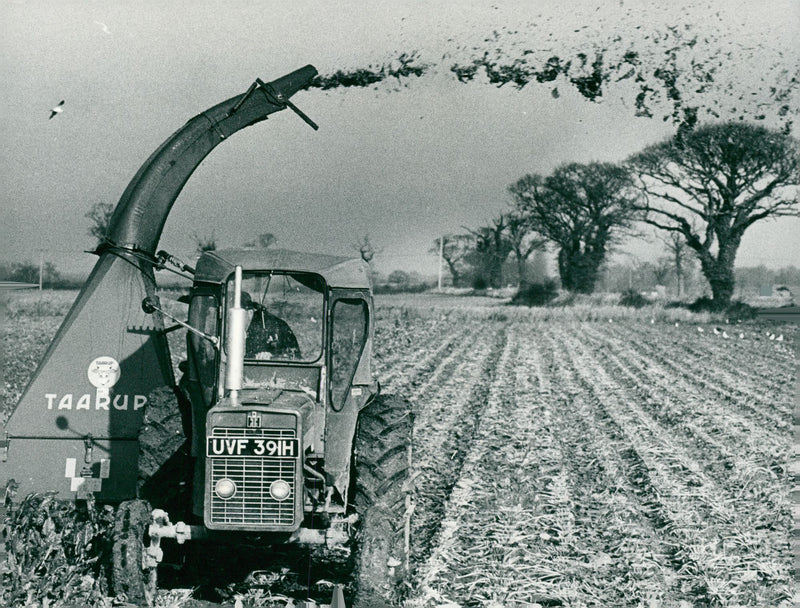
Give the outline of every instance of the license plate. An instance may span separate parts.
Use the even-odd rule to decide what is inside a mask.
[[[299,439],[242,438],[244,437],[234,438],[207,437],[207,457],[280,457],[287,458],[299,456]]]

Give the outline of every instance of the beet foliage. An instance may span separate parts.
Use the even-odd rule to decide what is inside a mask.
[[[99,507],[92,499],[76,503],[56,500],[54,494],[30,494],[20,502],[12,505],[7,501],[3,528],[3,549],[0,564],[2,583],[0,587],[0,604],[10,608],[16,606],[103,605],[108,589],[105,566],[109,561],[111,532],[113,528],[113,508],[109,506]]]

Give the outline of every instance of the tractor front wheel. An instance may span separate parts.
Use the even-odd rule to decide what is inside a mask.
[[[121,503],[116,511],[112,550],[112,587],[116,596],[124,595],[128,602],[141,606],[152,606],[157,592],[157,576],[155,567],[145,567],[146,548],[149,541],[148,532],[152,517],[152,509],[145,500],[132,500]]]
[[[408,536],[411,501],[410,489],[407,484],[411,466],[411,444],[413,423],[409,401],[389,396],[380,396],[360,413],[354,451],[354,482],[353,503],[359,515],[355,557],[356,608],[399,605],[402,594],[400,583],[408,573]]]

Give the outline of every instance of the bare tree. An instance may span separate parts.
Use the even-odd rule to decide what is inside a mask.
[[[88,232],[88,234],[96,239],[97,246],[101,245],[105,238],[115,207],[116,206],[110,203],[100,201],[95,203],[85,215],[91,222]]]
[[[377,250],[370,241],[368,234],[365,234],[363,238],[357,243],[353,245],[359,252],[362,259],[369,264],[370,264],[376,253],[380,253],[383,249]]]
[[[675,272],[677,280],[678,293],[679,297],[683,297],[685,292],[686,283],[685,278],[688,262],[686,258],[688,250],[684,237],[678,232],[669,232],[666,237],[661,239],[665,244],[670,255]]]
[[[536,251],[545,249],[546,243],[546,239],[537,234],[532,228],[526,218],[517,211],[506,214],[508,238],[516,260],[518,277],[518,287],[526,280],[526,263],[529,257]]]
[[[734,262],[742,237],[747,229],[757,221],[780,216],[798,216],[798,186],[800,179],[798,168],[798,142],[789,135],[746,123],[730,122],[705,126],[649,147],[629,159],[628,164],[639,177],[639,187],[643,195],[640,208],[648,213],[644,221],[663,230],[680,234],[699,259],[702,270],[711,287],[715,309],[723,309],[729,305],[735,286]]]
[[[506,215],[502,215],[490,221],[492,225],[481,227],[476,230],[467,229],[476,239],[473,254],[475,261],[475,265],[486,285],[495,288],[502,287],[502,272],[503,266],[509,254],[512,250],[512,244],[506,232],[508,227],[508,219]]]
[[[509,187],[519,213],[527,219],[532,229],[558,245],[558,266],[563,288],[573,292],[592,293],[598,278],[600,268],[611,245],[620,232],[630,227],[636,215],[632,204],[635,198],[630,177],[626,169],[617,165],[607,163],[573,164],[559,166],[550,176],[526,175]]]
[[[217,244],[215,235],[212,231],[211,237],[201,237],[196,232],[193,236],[196,244],[196,251],[199,255],[207,251],[215,251],[217,248]]]
[[[434,245],[429,251],[437,255],[441,252],[442,258],[447,265],[452,278],[453,286],[461,286],[469,269],[466,259],[474,247],[474,237],[469,234],[447,234],[434,240]]]
[[[652,263],[652,272],[656,285],[666,285],[668,278],[673,270],[672,259],[668,257],[659,257],[656,261]]]

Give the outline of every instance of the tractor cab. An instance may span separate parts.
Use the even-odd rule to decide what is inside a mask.
[[[195,330],[187,333],[187,359],[180,384],[191,406],[183,405],[184,428],[191,439],[191,453],[195,460],[193,511],[208,529],[298,533],[308,514],[342,515],[346,510],[353,436],[358,413],[376,392],[370,370],[373,306],[367,266],[362,260],[270,249],[232,249],[204,253],[198,261],[189,301],[188,323]]]

